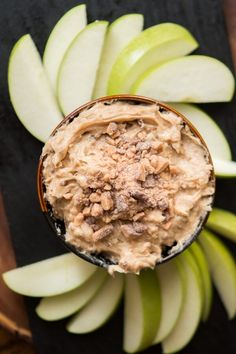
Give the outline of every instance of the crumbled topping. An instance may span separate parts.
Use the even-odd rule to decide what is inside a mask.
[[[97,242],[110,235],[113,231],[114,227],[112,225],[109,225],[105,226],[99,229],[98,231],[94,232],[93,237],[94,242]]]

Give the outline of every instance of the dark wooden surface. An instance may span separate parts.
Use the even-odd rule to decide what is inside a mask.
[[[35,174],[37,161],[42,145],[29,135],[17,120],[10,106],[6,87],[7,63],[9,52],[15,41],[26,32],[30,32],[42,52],[49,31],[58,18],[67,10],[79,2],[72,0],[44,0],[40,1],[32,0],[0,0],[0,19],[1,27],[0,36],[2,65],[0,72],[0,132],[1,142],[0,163],[5,170],[0,170],[0,179],[14,248],[16,252],[17,263],[21,265],[64,252],[64,250],[55,240],[39,211],[35,189]],[[159,22],[170,21],[181,23],[191,30],[201,44],[200,53],[214,56],[222,60],[232,68],[232,64],[220,1],[214,0],[145,0],[120,1],[102,0],[87,1],[90,21],[97,18],[112,20],[126,12],[139,11],[145,14],[146,27]],[[27,299],[26,303],[35,342],[41,353],[76,353],[91,354],[93,349],[98,353],[121,353],[122,329],[122,315],[121,310],[109,324],[95,333],[84,336],[65,335],[64,322],[56,324],[48,324],[36,318],[34,308],[37,300]],[[182,353],[232,353],[236,351],[235,337],[236,325],[235,321],[229,322],[217,296],[215,296],[211,318],[207,324],[201,326],[199,331],[188,348]],[[22,300],[6,290],[0,281],[0,311],[4,316],[3,324],[11,329],[24,328],[28,337],[26,318],[23,311]],[[211,105],[204,106],[218,121],[231,143],[234,157],[236,159],[236,119],[234,115],[236,103]],[[14,257],[7,236],[8,228],[5,222],[3,209],[0,208],[0,239],[2,246],[0,252],[0,266],[2,271],[15,266]],[[222,181],[217,184],[217,194],[216,203],[221,206],[236,211],[236,198],[233,197],[235,181]],[[224,5],[232,54],[236,64],[236,0],[225,0]],[[17,341],[2,330],[0,334],[0,353],[33,353],[32,347]],[[147,354],[160,352],[158,348],[148,349]],[[7,325],[6,317],[12,320]]]
[[[34,354],[36,353],[34,348],[32,344],[30,344],[24,340],[19,338],[15,335],[11,333],[7,330],[3,328],[0,328],[0,353],[3,354]]]
[[[0,319],[1,323],[5,323],[5,327],[11,330],[12,327],[14,327],[14,332],[18,332],[20,336],[24,336],[30,338],[29,326],[22,297],[14,293],[8,288],[5,285],[2,278],[0,278]],[[16,267],[16,263],[14,254],[10,239],[9,230],[5,213],[3,203],[2,197],[0,194],[0,213],[1,217],[0,228],[0,242],[1,246],[0,261],[0,265],[1,273]]]

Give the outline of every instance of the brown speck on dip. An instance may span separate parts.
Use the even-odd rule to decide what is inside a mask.
[[[139,273],[142,268],[153,268],[163,257],[166,249],[175,252],[191,237],[199,223],[210,209],[214,192],[214,181],[212,177],[212,165],[207,149],[181,116],[156,104],[133,104],[133,102],[116,100],[112,101],[101,101],[80,112],[79,116],[59,127],[45,145],[42,155],[43,159],[42,172],[45,189],[44,197],[50,205],[56,218],[65,221],[65,241],[85,252],[103,254],[116,263],[108,267],[109,272],[117,271]]]

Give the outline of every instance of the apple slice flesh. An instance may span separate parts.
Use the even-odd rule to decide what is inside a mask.
[[[96,268],[95,266],[81,259],[72,253],[68,253],[41,261],[25,266],[14,269],[4,273],[3,278],[8,287],[17,293],[28,296],[37,297],[51,296],[65,293],[81,285],[95,272]]]
[[[214,168],[215,172],[218,177],[227,178],[235,178],[236,176],[236,162],[232,161],[227,161],[222,159],[214,158],[213,161]]]
[[[227,312],[229,319],[235,318],[236,312],[236,265],[234,260],[230,252],[218,238],[213,234],[207,230],[203,230],[199,239],[199,240],[204,251],[207,259],[212,276],[214,285],[217,289],[221,299]]]
[[[69,47],[63,59],[59,70],[57,88],[58,99],[62,110],[66,115],[84,103],[91,99],[94,87],[101,54],[104,40],[108,23],[105,21],[96,21],[86,26],[87,27],[78,34]]]
[[[129,14],[122,16],[116,20],[109,26],[104,45],[101,58],[97,77],[93,95],[93,98],[96,98],[107,95],[107,88],[109,76],[113,65],[118,56],[118,55],[125,46],[142,31],[143,25],[143,15],[139,14]]]
[[[170,103],[170,107],[171,106],[186,117],[197,129],[200,133],[205,141],[212,157],[225,160],[231,160],[232,157],[229,144],[227,140],[219,126],[215,122],[207,113],[195,106],[190,104],[178,103]]]
[[[213,208],[208,218],[206,226],[210,228],[212,230],[229,239],[235,242],[236,242],[236,215],[233,213],[229,211],[217,208]]]
[[[82,4],[75,7],[71,9],[62,16],[55,26],[50,34],[48,39],[46,45],[43,56],[43,63],[49,79],[52,86],[56,93],[57,77],[59,68],[66,51],[73,40],[80,31],[86,26],[87,22],[86,9],[86,5]]]
[[[209,102],[226,102],[231,100],[234,92],[235,84],[233,75],[229,69],[223,63],[216,59],[211,57],[200,55],[191,55],[184,57],[174,59],[150,69],[146,72],[136,81],[131,90],[132,93],[153,97],[161,101],[176,102],[196,102],[200,103]]]
[[[20,38],[14,46],[10,55],[8,71],[8,82],[10,98],[15,111],[20,121],[32,135],[43,142],[45,142],[52,131],[62,118],[62,115],[58,106],[49,82],[43,67],[40,56],[34,43],[30,35],[27,34]]]
[[[129,353],[134,353],[150,346],[153,342],[160,322],[161,311],[160,289],[155,271],[149,270],[145,270],[138,276],[131,274],[126,275],[125,292],[124,334],[124,339],[123,350]]]
[[[160,324],[153,343],[154,344],[160,343],[163,339],[167,337],[173,328],[178,318],[183,302],[184,288],[185,282],[184,273],[181,267],[181,263],[174,259],[170,261],[159,266],[157,266],[156,271],[158,279],[160,284],[161,300],[161,317]]]
[[[200,245],[196,242],[195,242],[190,246],[189,250],[192,254],[193,255],[198,266],[200,271],[202,283],[203,293],[203,301],[202,316],[202,320],[205,322],[208,318],[210,313],[212,302],[212,283],[208,264],[204,253]]]
[[[97,269],[93,275],[82,285],[75,289],[60,295],[52,296],[43,298],[40,302],[36,309],[36,312],[40,318],[49,321],[54,321],[62,319],[67,317],[73,314],[79,310],[89,302],[100,288],[102,284],[105,280],[107,276],[107,272],[102,269]]]
[[[97,329],[103,325],[111,316],[117,307],[120,301],[123,290],[123,278],[122,274],[116,274],[115,279],[109,276],[108,278],[99,290],[95,296],[82,310],[71,319],[67,326],[67,330],[71,333],[75,333],[79,334],[84,333],[88,333]]]
[[[130,88],[140,75],[153,66],[171,59],[188,54],[197,48],[198,44],[187,29],[177,24],[171,23],[163,23],[152,27],[145,30],[128,44],[120,53],[112,68],[108,84],[108,94],[126,93],[130,92]]]
[[[202,311],[202,302],[201,281],[199,272],[197,266],[193,257],[189,251],[185,249],[185,252],[178,256],[178,260],[180,260],[183,266],[185,273],[186,278],[185,291],[182,307],[177,321],[173,329],[169,335],[162,341],[162,345],[163,353],[171,353],[176,352],[180,350],[187,345],[193,336],[196,331],[197,327],[199,323]]]

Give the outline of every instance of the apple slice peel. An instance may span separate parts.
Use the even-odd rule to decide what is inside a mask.
[[[119,54],[124,47],[142,31],[144,19],[143,20],[143,15],[134,13],[124,15],[115,20],[108,28],[107,34],[105,40],[101,58],[93,94],[93,98],[96,98],[107,95],[107,88],[109,76],[113,65]]]
[[[107,92],[109,95],[114,94],[131,92],[129,91],[134,82],[147,70],[161,62],[165,62],[167,60],[188,54],[197,48],[198,44],[191,34],[186,28],[174,23],[163,23],[148,28],[145,30],[125,47],[120,53],[112,68],[108,84],[108,90]]]

